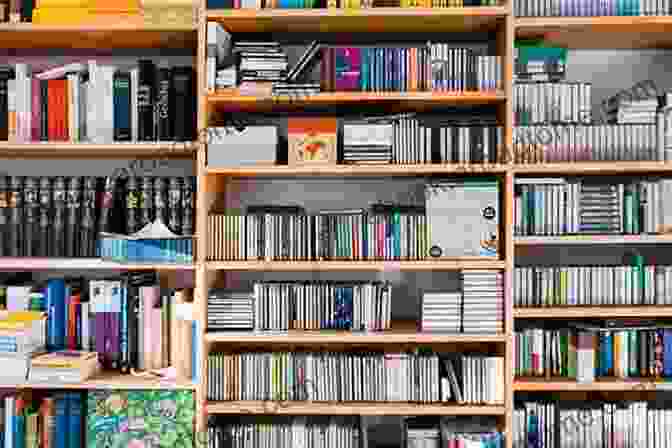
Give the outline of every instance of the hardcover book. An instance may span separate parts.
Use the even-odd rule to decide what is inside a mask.
[[[191,391],[158,390],[144,391],[98,390],[88,392],[88,413],[86,421],[86,439],[88,448],[116,447],[135,448],[152,448],[157,447],[190,448],[194,446],[194,399]]]
[[[290,165],[312,164],[316,163],[325,164],[335,164],[337,159],[337,129],[338,125],[336,117],[329,117],[309,118],[304,117],[300,118],[288,118],[287,124],[288,134],[288,160]]]

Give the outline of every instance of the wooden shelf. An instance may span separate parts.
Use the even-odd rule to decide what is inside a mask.
[[[29,23],[0,23],[0,39],[4,48],[22,49],[35,48],[91,49],[148,48],[196,48],[197,39],[195,26],[144,25],[135,18],[127,23],[91,25],[40,25]]]
[[[516,38],[542,38],[551,44],[571,48],[641,49],[646,48],[672,48],[672,37],[669,32],[669,28],[672,24],[672,16],[643,16],[639,17],[625,16],[617,17],[545,17],[519,18],[515,20],[515,30]]]
[[[514,242],[515,246],[557,245],[616,245],[629,244],[631,245],[644,244],[648,245],[653,244],[672,244],[672,235],[650,235],[579,235],[557,236],[543,236],[515,237]]]
[[[289,415],[391,415],[403,416],[440,415],[505,415],[505,406],[470,406],[431,404],[392,403],[382,402],[360,403],[303,402],[243,401],[241,402],[226,402],[210,403],[206,405],[207,412],[211,414],[256,414]]]
[[[272,97],[240,96],[237,89],[231,89],[227,91],[218,91],[207,96],[207,101],[210,108],[250,111],[258,110],[263,111],[274,109],[299,109],[312,106],[359,105],[368,103],[373,104],[379,103],[387,108],[424,109],[443,106],[474,105],[496,104],[505,102],[506,96],[501,92],[469,92],[453,93],[431,92],[399,92],[379,93],[357,92],[324,92],[314,95],[299,98],[295,97],[281,96]]]
[[[143,377],[138,377],[130,375],[123,375],[115,373],[104,372],[93,378],[81,383],[65,383],[61,384],[49,383],[33,383],[27,382],[20,384],[4,384],[0,383],[0,388],[37,389],[195,389],[196,385],[192,382],[182,382],[174,380],[161,380]]]
[[[319,262],[283,261],[271,262],[257,261],[230,261],[218,262],[212,261],[206,263],[209,270],[242,271],[255,271],[259,272],[270,271],[302,272],[317,271],[347,272],[360,271],[440,271],[466,269],[505,269],[505,261],[486,259],[479,257],[451,260],[421,261],[406,261],[400,262],[388,261],[384,262],[366,261],[323,261]]]
[[[630,379],[611,378],[605,379],[599,379],[592,383],[577,383],[574,379],[560,378],[533,378],[521,377],[514,380],[514,391],[536,392],[583,391],[649,391],[659,389],[669,388],[669,385],[663,382],[657,383],[652,379],[640,379],[636,378]]]
[[[505,165],[495,164],[470,165],[432,164],[412,164],[408,165],[392,164],[382,164],[378,165],[341,165],[319,166],[293,167],[282,165],[234,168],[207,168],[208,175],[218,175],[232,177],[243,177],[266,176],[281,177],[318,176],[412,176],[436,174],[441,175],[495,174],[504,174],[507,169]]]
[[[272,10],[268,9],[258,10],[235,9],[229,10],[208,10],[206,19],[220,21],[229,32],[237,33],[246,32],[336,33],[355,32],[386,32],[390,33],[418,31],[425,32],[472,31],[487,31],[492,30],[502,23],[509,10],[505,7],[466,7],[462,8],[382,8],[360,9],[292,9]]]
[[[658,173],[661,174],[672,172],[672,163],[668,162],[654,161],[596,161],[592,162],[569,162],[555,163],[533,164],[520,164],[512,165],[511,168],[514,174],[539,174],[576,175],[580,174],[585,175],[595,175],[638,174]]]
[[[405,344],[446,344],[475,343],[499,343],[507,341],[506,335],[451,334],[431,333],[420,333],[412,331],[390,331],[375,333],[359,333],[325,330],[318,331],[291,331],[283,334],[279,333],[222,332],[205,333],[205,341],[212,342],[243,344],[256,343],[281,344]]]
[[[661,318],[668,317],[672,318],[672,306],[659,305],[649,306],[610,306],[560,306],[538,307],[518,307],[514,308],[513,316],[517,319],[571,319],[594,318],[598,319],[619,318]]]
[[[195,265],[191,264],[171,264],[167,263],[163,264],[127,264],[96,258],[62,258],[40,257],[0,257],[0,271],[12,272],[25,271],[64,270],[115,270],[119,271],[154,270],[191,270],[195,269]]]
[[[0,157],[23,158],[99,158],[116,159],[121,158],[125,159],[132,158],[190,158],[194,156],[197,145],[193,142],[140,143],[121,143],[99,144],[56,142],[40,142],[20,144],[5,142],[0,142]]]

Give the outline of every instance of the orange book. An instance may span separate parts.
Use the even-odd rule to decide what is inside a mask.
[[[40,415],[40,432],[41,448],[54,448],[53,433],[55,426],[55,406],[53,398],[44,398],[40,407],[39,413]]]
[[[325,117],[309,118],[303,117],[301,118],[288,118],[288,146],[289,150],[288,159],[289,164],[332,163],[336,163],[337,157],[336,152],[337,144],[337,119],[334,117]]]
[[[48,7],[38,8],[33,11],[32,22],[35,24],[68,25],[82,24],[86,23],[89,16],[89,12],[88,9],[75,7],[71,8],[65,7],[53,7]]]

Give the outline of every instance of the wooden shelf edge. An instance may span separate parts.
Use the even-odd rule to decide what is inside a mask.
[[[505,406],[493,405],[474,406],[466,405],[415,404],[403,403],[340,403],[323,402],[319,403],[313,402],[279,402],[269,401],[265,402],[251,401],[249,402],[223,402],[206,404],[206,409],[209,414],[261,414],[284,415],[398,415],[403,416],[412,415],[503,415],[507,412]]]
[[[514,308],[513,316],[517,319],[535,319],[550,318],[563,319],[592,318],[616,318],[620,317],[629,318],[655,318],[668,317],[672,318],[672,306],[660,305],[654,305],[652,306],[568,306],[562,307],[558,306],[544,307],[518,307]]]
[[[343,8],[287,9],[208,9],[207,14],[207,20],[233,20],[243,18],[289,18],[304,17],[309,18],[332,17],[343,17],[347,18],[355,16],[375,17],[398,16],[406,17],[443,16],[499,16],[504,17],[509,14],[509,9],[505,6],[483,6],[479,7],[472,7],[422,8],[382,7],[378,8],[363,8],[359,9]]]
[[[514,381],[514,391],[525,392],[541,392],[564,391],[582,391],[586,392],[595,391],[653,391],[657,389],[669,388],[672,383],[658,382],[654,380],[629,379],[599,379],[591,383],[578,383],[572,379],[564,379],[552,378],[548,380],[541,378],[516,378]]]
[[[243,344],[253,343],[300,344],[402,344],[408,343],[415,344],[471,343],[499,343],[508,341],[507,335],[452,334],[430,333],[403,333],[395,331],[375,333],[353,333],[324,330],[307,332],[293,331],[286,334],[253,333],[235,332],[214,332],[205,334],[205,341],[212,342]]]
[[[523,164],[515,164],[511,165],[511,171],[515,174],[557,174],[561,176],[571,174],[593,174],[600,175],[636,173],[661,173],[672,172],[672,162],[658,161],[596,161],[594,162],[570,162]]]
[[[246,262],[210,261],[205,264],[209,270],[241,271],[345,271],[413,271],[475,269],[503,269],[507,266],[505,261],[497,260],[484,260],[478,256],[471,259],[464,259],[409,262],[355,262],[324,261],[306,262],[285,262],[281,261],[269,262]]]
[[[379,165],[344,165],[292,167],[284,165],[278,165],[220,168],[208,168],[206,174],[214,176],[218,175],[236,177],[269,176],[312,176],[316,175],[329,176],[411,176],[419,175],[440,174],[470,175],[491,174],[505,174],[508,166],[499,164],[485,165],[420,164],[381,164]]]
[[[197,265],[193,264],[164,263],[166,264],[144,263],[119,263],[98,258],[62,258],[40,257],[0,257],[0,271],[24,271],[29,270],[33,271],[46,270],[71,269],[110,270],[128,271],[137,270],[164,270],[168,271],[189,270],[195,270]]]
[[[171,390],[176,389],[195,390],[198,386],[194,383],[189,381],[165,380],[160,381],[155,379],[125,375],[108,373],[104,373],[100,375],[80,383],[33,383],[28,381],[21,383],[0,383],[0,389],[4,388],[21,389],[67,389],[77,390],[88,389],[127,389],[131,390],[154,389],[167,389]]]
[[[181,158],[192,157],[198,147],[197,142],[136,143],[125,143],[119,142],[103,144],[56,142],[42,142],[18,143],[0,142],[0,157],[21,157],[66,158],[81,157],[112,158],[147,157],[165,158]]]

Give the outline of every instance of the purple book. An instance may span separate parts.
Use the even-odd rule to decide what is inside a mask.
[[[361,52],[359,48],[340,47],[335,49],[335,87],[336,91],[358,91],[360,87],[361,59]]]

